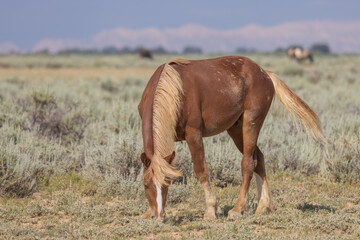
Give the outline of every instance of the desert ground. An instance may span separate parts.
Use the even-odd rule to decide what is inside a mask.
[[[250,189],[247,213],[235,220],[228,220],[227,213],[234,205],[239,193],[241,181],[241,154],[226,133],[204,139],[206,155],[212,183],[224,214],[215,221],[203,221],[205,204],[203,191],[193,172],[190,154],[185,142],[176,143],[176,164],[184,175],[170,184],[167,205],[167,221],[162,223],[140,217],[147,209],[148,205],[143,188],[141,155],[142,151],[141,121],[137,111],[142,92],[149,78],[158,66],[175,56],[171,55],[155,55],[153,60],[143,59],[136,55],[0,55],[0,239],[256,239],[360,239],[360,55],[316,55],[314,64],[290,61],[285,54],[250,53],[246,55],[265,69],[274,72],[306,102],[310,105],[320,118],[324,135],[329,143],[323,144],[308,138],[303,129],[299,129],[275,98],[261,132],[258,144],[265,156],[269,186],[276,211],[268,215],[256,215],[257,199],[256,181],[253,179]],[[194,59],[215,57],[221,55],[185,55],[180,57]]]

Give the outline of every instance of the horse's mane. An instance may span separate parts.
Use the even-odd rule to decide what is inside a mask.
[[[160,76],[157,86],[155,90],[153,106],[153,131],[154,153],[150,165],[153,171],[154,180],[163,185],[167,184],[165,180],[181,176],[181,172],[175,169],[175,167],[169,164],[164,158],[168,156],[173,152],[176,133],[175,128],[177,124],[178,116],[181,105],[181,100],[183,93],[182,81],[179,74],[171,65],[174,64],[185,65],[191,63],[188,60],[176,58],[171,60],[166,63]]]

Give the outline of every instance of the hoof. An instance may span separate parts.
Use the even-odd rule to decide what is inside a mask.
[[[214,214],[204,214],[204,220],[211,221],[215,221],[216,219],[216,215]]]
[[[204,216],[204,220],[215,221],[217,217],[216,218],[215,209],[208,209],[207,211],[206,209]]]
[[[264,215],[269,214],[275,211],[274,210],[274,209],[272,205],[270,204],[266,206],[267,205],[262,205],[260,203],[256,210],[255,214]]]
[[[159,217],[155,220],[158,222],[163,223],[166,221],[166,218],[164,217]]]
[[[228,212],[228,218],[231,219],[235,219],[239,217],[244,214],[245,210],[235,210],[234,208],[232,209]]]
[[[218,206],[217,207],[216,214],[219,218],[219,216],[223,216],[224,214],[222,209]]]

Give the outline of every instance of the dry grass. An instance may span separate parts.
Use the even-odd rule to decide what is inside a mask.
[[[256,192],[255,183],[251,185],[248,212],[237,220],[231,221],[226,218],[227,213],[236,200],[239,190],[239,186],[229,186],[225,188],[214,188],[220,200],[220,204],[226,215],[213,222],[203,221],[202,216],[204,209],[204,198],[200,185],[196,184],[189,190],[187,198],[180,203],[168,203],[167,214],[169,219],[164,223],[159,223],[152,220],[144,220],[139,217],[148,207],[143,193],[137,199],[125,199],[119,196],[111,197],[98,194],[92,195],[86,195],[87,189],[93,189],[93,185],[82,180],[74,180],[77,176],[73,174],[62,177],[56,177],[56,183],[52,183],[39,192],[29,197],[21,199],[0,199],[0,236],[4,238],[31,239],[45,238],[108,239],[138,238],[149,239],[245,239],[253,238],[276,239],[358,239],[360,235],[360,197],[358,193],[358,186],[331,182],[323,178],[306,176],[301,174],[280,174],[270,175],[271,191],[276,209],[275,213],[264,216],[259,216],[254,214],[257,205],[255,196]],[[169,186],[171,195],[178,186]]]

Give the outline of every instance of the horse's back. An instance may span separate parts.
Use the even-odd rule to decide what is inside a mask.
[[[188,65],[175,65],[173,66],[179,73],[183,83],[183,87],[185,96],[181,115],[184,121],[191,121],[191,118],[197,118],[201,117],[203,124],[203,132],[204,136],[209,136],[217,134],[231,127],[238,119],[245,109],[247,101],[251,93],[255,91],[259,92],[264,84],[258,81],[264,81],[264,78],[268,78],[267,74],[255,63],[246,57],[234,56],[210,59],[190,61]],[[271,82],[271,80],[267,79],[265,85]]]

